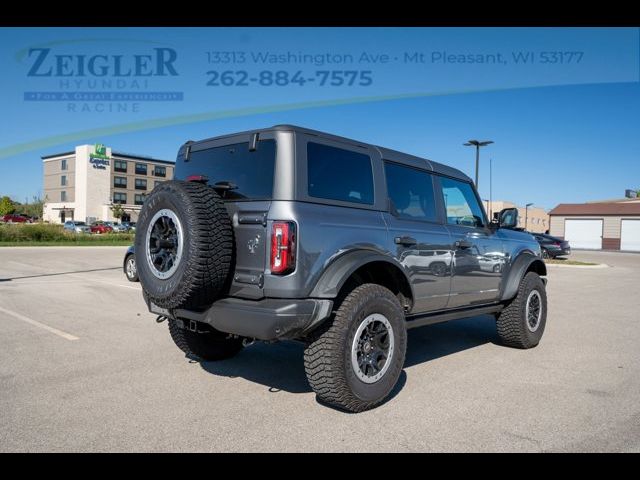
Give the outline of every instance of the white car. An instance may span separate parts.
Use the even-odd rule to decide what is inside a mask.
[[[450,269],[452,256],[450,251],[446,250],[406,250],[401,256],[400,260],[402,264],[420,271],[428,272],[436,276],[445,276]]]

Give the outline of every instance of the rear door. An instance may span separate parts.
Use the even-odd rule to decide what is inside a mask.
[[[187,159],[179,159],[176,169],[176,178],[184,180],[191,176],[205,176],[208,185],[213,186],[223,199],[232,221],[235,241],[235,248],[232,263],[235,267],[230,287],[229,294],[247,298],[263,298],[264,273],[267,266],[267,216],[273,196],[276,156],[276,141],[274,136],[268,133],[261,133],[255,149],[251,148],[252,134],[239,135],[193,145]]]
[[[451,252],[451,237],[443,225],[434,190],[433,175],[428,171],[410,166],[392,162],[385,162],[385,173],[390,212],[383,215],[388,226],[390,238],[389,244],[393,245],[395,249],[394,255],[404,267],[411,281],[415,295],[413,313],[417,313],[443,309],[446,305],[450,294],[452,257]]]

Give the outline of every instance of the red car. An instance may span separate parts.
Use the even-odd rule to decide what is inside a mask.
[[[26,217],[22,215],[12,214],[7,214],[1,217],[1,218],[3,222],[8,223],[32,223],[30,218]]]
[[[97,233],[101,234],[106,233],[110,233],[114,230],[113,229],[112,227],[101,222],[96,222],[91,225],[90,228],[91,233]]]

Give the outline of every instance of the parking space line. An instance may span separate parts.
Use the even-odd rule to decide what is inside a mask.
[[[44,324],[35,320],[29,318],[16,312],[0,307],[0,311],[8,315],[20,320],[48,331],[54,334],[66,339],[70,341],[78,340],[80,338],[50,326]]]
[[[141,287],[130,285],[126,285],[100,280],[94,278],[80,277],[83,280],[87,281],[100,283],[113,286],[137,290],[137,291],[141,291],[142,289]],[[80,278],[74,275],[76,275],[77,274],[73,274],[69,276],[71,276],[74,278]]]

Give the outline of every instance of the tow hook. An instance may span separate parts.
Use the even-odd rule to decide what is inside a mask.
[[[195,320],[189,320],[189,322],[188,329],[192,332],[196,333],[198,332],[197,323]]]
[[[242,341],[242,345],[243,347],[247,347],[255,343],[257,339],[253,338],[248,338],[244,337]]]
[[[167,317],[162,315],[158,315],[156,319],[157,324],[158,323],[161,323],[167,320],[169,318]]]

